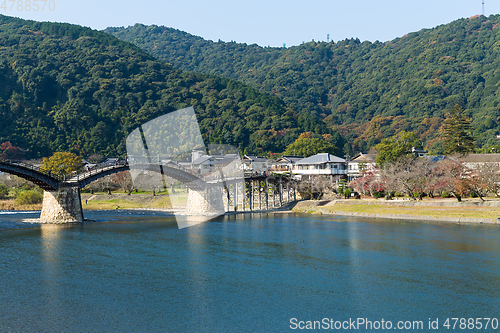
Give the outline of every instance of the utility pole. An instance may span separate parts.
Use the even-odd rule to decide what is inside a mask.
[[[485,0],[482,0],[482,15],[485,16],[484,1]]]

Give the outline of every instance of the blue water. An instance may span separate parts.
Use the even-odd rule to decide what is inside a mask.
[[[500,226],[446,224],[301,215],[264,215],[228,217],[180,230],[172,217],[162,213],[119,211],[86,212],[86,217],[96,221],[70,226],[25,224],[21,219],[38,217],[36,213],[0,214],[0,332],[291,332],[291,318],[304,321],[320,321],[324,318],[339,320],[366,318],[371,321],[390,320],[395,326],[398,321],[423,321],[426,332],[429,319],[439,318],[440,325],[448,318],[500,318]],[[439,331],[450,331],[441,326]]]

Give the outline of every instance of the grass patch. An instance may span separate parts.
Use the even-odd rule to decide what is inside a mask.
[[[338,213],[345,212],[373,214],[392,215],[425,216],[440,218],[452,217],[455,218],[476,218],[495,219],[500,217],[500,207],[428,207],[412,207],[392,206],[380,204],[381,205],[366,205],[344,204],[336,204],[333,206],[321,207],[321,210]]]
[[[82,206],[84,210],[98,210],[102,209],[106,210],[121,209],[132,209],[136,208],[147,209],[171,209],[177,206],[184,206],[187,201],[187,195],[172,196],[160,195],[155,196],[149,195],[142,195],[130,196],[122,194],[117,196],[116,194],[112,196],[104,195],[88,195],[86,194],[82,196]]]

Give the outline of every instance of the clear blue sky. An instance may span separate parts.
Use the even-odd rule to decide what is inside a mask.
[[[88,0],[84,1],[66,0],[50,0],[53,11],[48,10],[48,4],[44,11],[33,12],[25,9],[19,11],[16,4],[10,11],[11,1],[7,0],[7,10],[0,8],[1,14],[43,21],[67,22],[91,27],[100,30],[110,26],[128,26],[137,23],[162,25],[175,28],[212,40],[234,41],[267,46],[297,45],[304,41],[326,41],[328,33],[333,41],[356,37],[363,41],[386,41],[423,28],[429,28],[461,18],[480,14],[482,10],[482,0],[397,0],[312,0],[308,1],[286,0],[254,0],[250,1],[208,0],[157,1],[153,0]],[[485,15],[500,14],[500,0],[485,0]]]

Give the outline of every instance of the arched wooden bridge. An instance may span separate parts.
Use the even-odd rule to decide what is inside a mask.
[[[91,169],[78,173],[62,176],[56,176],[35,166],[19,161],[5,161],[0,161],[0,171],[15,175],[32,182],[37,185],[45,191],[41,219],[54,223],[77,222],[83,221],[83,211],[81,203],[80,190],[92,182],[109,175],[128,170],[132,170],[156,172],[182,182],[191,192],[206,193],[198,196],[199,200],[210,200],[213,195],[209,191],[217,187],[225,189],[227,200],[227,212],[233,205],[235,212],[240,204],[244,211],[247,202],[250,210],[257,209],[268,209],[270,205],[268,197],[272,191],[273,202],[272,207],[276,208],[276,198],[279,198],[278,206],[283,206],[283,185],[287,183],[286,189],[287,199],[291,198],[290,179],[262,174],[245,175],[244,179],[240,177],[229,178],[224,176],[220,177],[215,173],[208,176],[200,174],[196,171],[168,165],[140,164],[130,164],[124,161],[100,164]],[[240,184],[246,182],[242,189],[238,190]],[[293,189],[293,200],[295,200],[295,189]]]
[[[32,182],[44,190],[49,191],[57,191],[61,185],[66,184],[74,187],[78,186],[81,189],[94,181],[109,175],[132,169],[144,170],[147,171],[158,172],[194,187],[202,187],[203,177],[195,172],[169,166],[161,165],[142,165],[136,164],[131,166],[130,164],[124,161],[119,161],[115,163],[105,163],[99,164],[87,171],[83,171],[79,173],[62,176],[55,176],[39,167],[19,161],[4,160],[0,162],[0,172],[4,172],[15,175]]]

